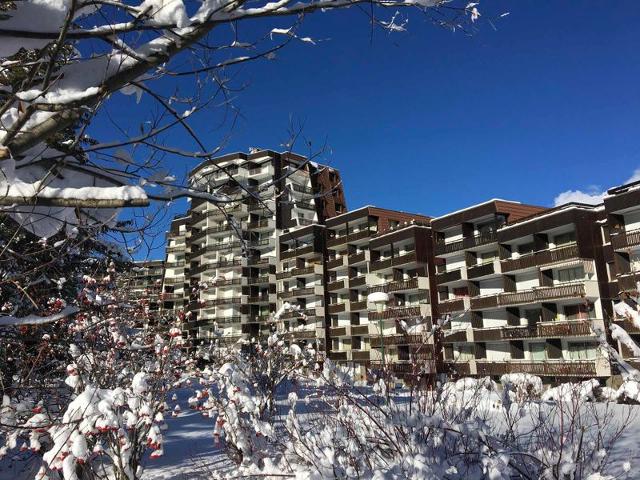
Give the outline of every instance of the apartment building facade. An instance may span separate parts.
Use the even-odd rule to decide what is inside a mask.
[[[194,339],[214,338],[228,342],[262,336],[277,329],[290,341],[309,342],[336,362],[354,367],[361,374],[384,363],[400,377],[419,367],[439,368],[453,375],[496,376],[514,372],[533,373],[550,382],[579,378],[605,378],[615,373],[593,331],[604,330],[613,320],[640,341],[640,329],[626,319],[616,319],[612,303],[623,300],[635,305],[640,267],[640,185],[634,184],[610,189],[602,205],[567,204],[553,209],[496,199],[436,218],[368,206],[347,212],[339,172],[294,154],[264,150],[245,154],[231,154],[202,164],[191,172],[192,185],[204,195],[192,202],[187,214],[173,220],[168,238],[161,307],[166,312],[183,318],[183,329]],[[385,292],[385,305],[367,303],[369,294]],[[432,323],[446,318],[443,335],[433,336]],[[609,339],[632,364],[632,353]]]
[[[276,276],[281,234],[324,222],[325,217],[339,214],[346,209],[339,172],[329,167],[310,162],[304,157],[291,153],[279,153],[267,150],[256,150],[248,154],[238,153],[215,158],[200,165],[190,172],[190,185],[198,193],[185,216],[174,221],[169,237],[166,263],[176,267],[165,276],[165,293],[184,305],[186,310],[183,327],[189,337],[199,339],[213,338],[231,342],[257,335],[269,329],[269,323],[278,306]],[[164,303],[168,307],[175,307],[180,303]],[[176,288],[184,276],[181,290]]]
[[[463,216],[454,214],[436,219],[432,222],[436,239],[436,262],[440,271],[437,275],[440,314],[451,314],[444,340],[444,359],[449,368],[460,375],[497,376],[507,373],[531,373],[550,380],[569,377],[607,377],[612,374],[606,354],[599,347],[595,331],[605,329],[605,303],[602,298],[606,283],[606,273],[598,256],[602,249],[602,238],[598,222],[603,208],[571,203],[558,208],[543,210],[510,202],[493,202],[466,210]],[[488,206],[495,210],[486,215]]]

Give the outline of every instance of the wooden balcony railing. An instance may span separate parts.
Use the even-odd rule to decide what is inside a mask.
[[[418,288],[418,281],[417,277],[412,279],[395,281],[390,282],[380,285],[373,286],[368,288],[368,293],[380,292],[384,292],[388,293],[395,292],[403,290],[410,290]]]
[[[481,309],[492,308],[497,307],[498,303],[498,295],[496,294],[494,295],[489,295],[474,297],[472,297],[470,301],[471,309]]]
[[[262,284],[269,283],[269,275],[261,275],[263,276],[253,277],[249,278],[247,284],[250,285],[257,285]]]
[[[352,312],[367,310],[367,303],[366,299],[361,301],[353,301],[349,303],[349,310]]]
[[[276,279],[280,280],[292,277],[309,275],[315,273],[315,268],[312,264],[312,266],[301,268],[295,268],[285,272],[280,272],[276,274]]]
[[[368,317],[371,320],[397,319],[411,317],[417,317],[421,316],[421,310],[419,306],[411,306],[409,307],[399,307],[390,308],[382,312],[369,312]]]
[[[466,330],[450,330],[445,332],[444,341],[445,343],[462,342],[467,342],[467,334]]]
[[[348,352],[346,351],[330,351],[328,355],[329,359],[334,360],[343,361],[347,360]]]
[[[556,299],[582,297],[586,295],[585,283],[573,283],[570,284],[546,287],[539,287],[529,290],[518,292],[506,292],[498,294],[498,304],[507,306],[525,303],[533,303]]]
[[[464,298],[458,298],[456,299],[452,299],[441,301],[439,301],[438,306],[438,313],[442,314],[447,313],[455,312],[464,310]]]
[[[286,291],[282,291],[278,293],[278,296],[283,299],[288,298],[293,298],[313,295],[315,291],[315,287],[310,287],[306,288],[298,288]]]
[[[344,261],[343,257],[339,257],[328,261],[327,264],[327,269],[332,270],[343,266],[344,262]]]
[[[472,266],[467,269],[467,278],[471,279],[485,276],[490,275],[496,273],[495,270],[494,263],[490,262],[485,264]]]
[[[596,361],[571,361],[567,360],[547,361],[522,361],[518,360],[506,361],[482,361],[476,360],[477,376],[497,376],[509,373],[526,373],[539,376],[557,376],[580,377],[592,377],[597,375]]]
[[[327,287],[328,291],[334,291],[338,290],[346,288],[345,287],[345,281],[343,280],[339,280],[327,284]]]
[[[461,377],[467,376],[471,375],[471,368],[469,362],[447,361],[445,364],[445,368],[448,373]]]
[[[354,277],[350,277],[349,280],[349,287],[352,288],[358,287],[367,285],[366,284],[366,278],[365,274],[360,276]]]
[[[331,337],[335,337],[346,336],[347,334],[347,328],[345,327],[331,327],[330,330],[330,335]]]
[[[373,230],[368,229],[364,229],[357,232],[351,233],[346,235],[338,236],[331,238],[327,240],[327,246],[332,247],[343,244],[348,243],[367,238],[375,234]]]
[[[346,310],[346,303],[335,303],[337,304],[332,304],[328,306],[328,313],[333,314],[335,314],[343,312]]]
[[[475,237],[468,237],[458,241],[449,243],[445,243],[441,241],[436,242],[434,251],[436,255],[441,255],[475,247],[492,243],[497,241],[497,236],[495,230]]]
[[[435,276],[438,284],[444,284],[450,282],[461,280],[462,276],[462,269],[458,269],[439,273]]]
[[[422,335],[411,334],[407,335],[392,335],[394,336],[385,335],[382,339],[379,335],[375,336],[373,334],[370,338],[370,342],[371,348],[381,348],[382,344],[386,346],[401,345],[419,345],[426,344]],[[432,351],[432,346],[428,344],[427,348]]]
[[[363,251],[363,252],[352,254],[347,257],[347,261],[349,265],[354,265],[358,263],[362,262],[366,260],[366,252]]]
[[[538,338],[570,337],[577,336],[588,336],[593,334],[590,324],[590,320],[577,320],[569,321],[540,323],[533,325],[504,327],[485,329],[478,329],[474,330],[474,341],[480,341],[511,340],[515,339]]]
[[[367,325],[352,325],[351,327],[352,335],[360,336],[365,335],[369,335],[369,326]]]
[[[577,244],[573,244],[567,246],[551,249],[544,250],[521,256],[520,258],[514,259],[509,259],[501,261],[501,268],[503,273],[506,272],[518,270],[555,263],[568,260],[579,258],[579,252]]]
[[[281,259],[283,260],[293,258],[302,255],[314,252],[314,247],[311,245],[307,246],[288,250],[281,252]]]
[[[351,352],[351,356],[353,361],[364,361],[366,362],[370,360],[370,351],[366,350],[352,350]]]
[[[620,232],[616,234],[611,236],[611,244],[615,250],[622,250],[640,245],[640,229],[627,232]]]

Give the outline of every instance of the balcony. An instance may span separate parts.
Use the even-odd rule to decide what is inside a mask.
[[[327,284],[327,287],[328,291],[336,291],[344,289],[346,289],[345,280],[339,280]]]
[[[477,236],[465,238],[461,240],[449,243],[445,243],[441,241],[436,242],[434,250],[435,250],[435,255],[442,255],[472,248],[492,243],[497,242],[497,235],[495,231],[491,231]]]
[[[347,261],[348,265],[350,266],[354,266],[358,264],[362,263],[368,260],[368,255],[366,251],[362,251],[362,252],[349,255],[348,254]]]
[[[333,337],[349,336],[350,334],[350,329],[346,327],[331,327],[330,330],[330,336]]]
[[[620,232],[616,234],[611,236],[611,244],[614,250],[624,250],[628,249],[632,247],[640,246],[640,229],[627,232]]]
[[[470,303],[470,309],[477,310],[495,308],[498,306],[498,294],[491,294],[487,295],[472,297]]]
[[[236,285],[241,285],[242,283],[242,279],[240,278],[234,278],[236,279],[231,279],[219,280],[215,281],[212,285],[214,287],[222,287]]]
[[[462,297],[458,298],[443,300],[439,300],[438,305],[438,313],[443,314],[462,311],[468,310],[470,307],[470,302],[469,297]]]
[[[588,294],[597,296],[597,292],[592,292],[587,292],[584,282],[546,287],[537,287],[532,289],[519,292],[507,292],[498,294],[498,305],[505,306],[543,302],[551,300],[556,300],[566,298],[580,298],[584,297]]]
[[[359,361],[368,362],[370,359],[370,351],[366,350],[352,350],[351,353],[351,357],[353,361]]]
[[[366,286],[366,275],[362,275],[354,277],[349,277],[348,282],[349,280],[349,288],[354,288],[364,286]]]
[[[471,363],[467,362],[457,361],[445,361],[445,369],[447,373],[452,374],[458,377],[463,377],[473,375]]]
[[[469,341],[466,328],[465,330],[448,330],[444,332],[444,340],[443,338],[444,343],[465,342]]]
[[[346,303],[342,302],[344,303],[338,303],[332,304],[328,306],[328,313],[331,314],[336,314],[347,311],[346,310]]]
[[[369,335],[369,325],[351,325],[351,329],[352,335],[357,336],[363,336]]]
[[[314,252],[314,248],[313,245],[308,245],[308,246],[291,249],[281,252],[281,260],[284,260],[308,254]]]
[[[298,298],[315,295],[321,293],[316,293],[316,287],[308,287],[304,288],[297,288],[286,291],[282,291],[277,294],[281,299],[294,298]]]
[[[467,268],[467,279],[474,279],[484,277],[495,274],[501,273],[500,263],[498,260],[494,260],[494,261],[487,263],[479,265],[475,265]]]
[[[410,306],[408,307],[393,307],[388,309],[381,312],[369,312],[368,317],[370,321],[393,319],[397,319],[413,317],[419,317],[423,316],[420,306]]]
[[[346,257],[342,256],[337,258],[332,259],[327,262],[327,269],[331,270],[346,266]]]
[[[255,285],[266,284],[270,283],[270,279],[269,275],[264,275],[262,276],[249,278],[247,282],[248,285]]]
[[[511,326],[483,329],[475,329],[473,335],[474,341],[480,342],[506,340],[524,339],[533,338],[552,338],[565,337],[588,336],[594,335],[590,324],[595,320],[577,320],[573,321],[565,321],[538,323],[533,325],[519,326]],[[601,321],[599,326],[603,327]]]
[[[284,313],[280,315],[280,319],[282,320],[295,319],[307,317],[315,316],[315,309],[308,309],[304,310],[292,310]]]
[[[214,227],[210,227],[199,231],[192,232],[191,241],[196,241],[209,235],[213,235],[219,233],[226,233],[232,231],[231,225],[226,224],[221,226]]]
[[[501,260],[501,269],[503,273],[531,268],[560,262],[579,258],[579,252],[577,244],[573,244],[567,246],[540,251],[522,256],[516,259]]]
[[[348,352],[346,351],[330,351],[328,355],[329,359],[335,361],[346,361],[348,358]]]
[[[335,247],[335,246],[353,242],[371,237],[377,232],[373,231],[375,230],[365,229],[357,232],[351,233],[346,235],[338,236],[328,239],[327,244],[328,247]]]
[[[627,333],[634,334],[640,334],[640,328],[638,328],[632,320],[626,319],[614,319],[613,323],[623,328]]]
[[[425,278],[425,285],[420,285],[421,282],[419,280],[421,277],[417,277],[411,279],[394,281],[379,285],[373,286],[368,288],[368,293],[381,292],[389,293],[402,291],[407,290],[412,290],[424,287],[423,289],[426,289],[426,277],[422,277]],[[428,302],[428,296],[427,299]]]
[[[370,264],[370,270],[371,272],[384,269],[416,262],[416,252],[415,251],[407,253],[384,260],[372,261]]]
[[[409,335],[396,335],[390,336],[386,335],[381,338],[379,335],[370,337],[370,342],[371,348],[381,348],[384,343],[384,346],[407,345],[428,345],[427,349],[431,352],[433,348],[432,345],[426,342],[422,335],[411,334]]]
[[[349,304],[349,311],[352,312],[356,312],[360,311],[367,310],[367,303],[366,299],[361,301],[351,301]]]
[[[318,336],[315,330],[316,329],[312,330],[296,330],[288,332],[287,333],[286,335],[289,336],[293,337],[293,338],[302,340],[303,339],[314,339]]]
[[[540,376],[590,377],[598,376],[596,361],[577,361],[563,360],[541,361],[524,361],[520,360],[498,361],[484,361],[476,360],[477,376],[499,376],[511,373],[525,373]]]
[[[270,299],[270,297],[267,293],[267,295],[263,295],[249,296],[247,299],[247,303],[255,304],[256,303],[269,303]]]
[[[436,278],[438,285],[440,285],[448,283],[467,279],[466,278],[466,271],[460,268],[455,270],[447,271],[436,274]]]
[[[276,274],[276,279],[279,280],[285,279],[293,277],[302,277],[314,274],[322,274],[322,265],[311,265],[311,266],[300,268],[295,268],[288,271],[282,272]]]
[[[207,300],[203,301],[205,307],[225,305],[242,304],[242,297],[226,297],[228,298],[215,299]]]

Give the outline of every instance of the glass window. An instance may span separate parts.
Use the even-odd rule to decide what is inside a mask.
[[[597,353],[597,344],[592,342],[572,342],[568,344],[569,359],[574,360],[591,360],[595,358]]]
[[[570,282],[580,280],[584,278],[585,274],[583,266],[574,267],[560,270],[558,270],[558,282]]]
[[[532,360],[536,360],[539,361],[547,359],[546,351],[546,347],[544,342],[537,342],[529,344],[529,348]]]

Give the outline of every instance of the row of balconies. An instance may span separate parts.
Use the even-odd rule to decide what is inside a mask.
[[[311,245],[290,249],[289,250],[281,251],[280,256],[281,260],[291,259],[296,257],[309,254],[314,252],[314,247],[315,246]]]
[[[449,371],[453,372],[460,376],[476,375],[481,376],[499,376],[512,373],[526,373],[538,376],[553,376],[576,377],[608,377],[611,372],[607,359],[599,358],[595,360],[566,360],[562,359],[541,361],[519,360],[490,360],[449,361],[445,363]]]
[[[344,312],[358,312],[362,311],[367,310],[367,300],[360,300],[358,301],[352,301],[330,304],[328,307],[328,314],[336,314]]]
[[[426,277],[416,277],[410,279],[393,281],[378,285],[368,287],[368,293],[381,292],[391,293],[396,292],[400,292],[417,289],[429,291],[429,279]]]
[[[427,317],[431,317],[431,307],[427,304],[421,304],[423,305],[398,307],[391,307],[381,312],[376,312],[370,311],[368,314],[369,321],[386,320],[392,319],[393,320],[399,320],[404,318]]]
[[[497,327],[480,329],[450,330],[445,331],[444,343],[465,342],[469,343],[476,342],[481,342],[504,341],[520,339],[537,338],[550,338],[567,337],[590,336],[594,335],[593,329],[604,329],[604,324],[602,320],[587,319],[583,320],[557,321],[552,322],[538,323],[531,325]]]
[[[301,288],[295,288],[288,290],[283,290],[277,293],[280,299],[299,298],[307,297],[316,295],[320,296],[324,294],[322,285],[313,286]]]
[[[438,312],[442,314],[472,309],[477,310],[524,304],[531,304],[563,299],[588,297],[592,298],[599,296],[597,281],[586,281],[552,286],[538,287],[516,292],[504,292],[473,297],[468,296],[438,301]]]

